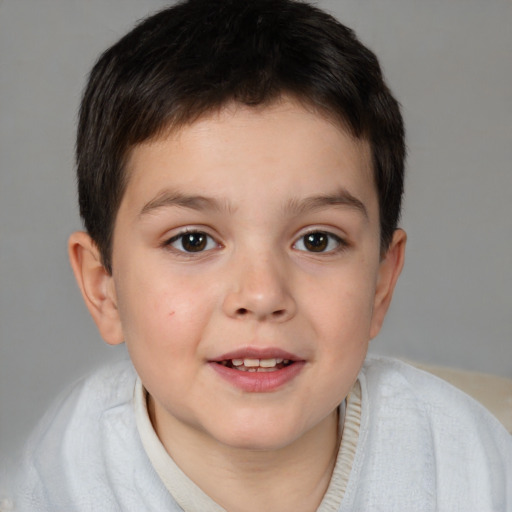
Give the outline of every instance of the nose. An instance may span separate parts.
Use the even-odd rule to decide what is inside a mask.
[[[233,318],[249,318],[261,321],[283,322],[289,320],[295,315],[297,306],[290,289],[290,276],[286,269],[286,265],[276,256],[271,254],[260,255],[242,256],[230,266],[228,285],[223,305],[225,314]]]

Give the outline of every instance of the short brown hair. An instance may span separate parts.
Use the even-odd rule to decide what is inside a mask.
[[[356,37],[352,31],[323,11],[305,2],[294,0],[185,0],[144,20],[102,55],[92,70],[81,104],[76,149],[80,212],[87,230],[99,249],[106,269],[111,272],[112,238],[116,215],[126,186],[124,166],[128,150],[137,144],[155,137],[168,127],[179,127],[232,101],[250,105],[266,105],[284,95],[289,95],[342,122],[355,137],[364,138],[370,143],[380,210],[381,247],[386,250],[399,220],[403,190],[405,150],[403,121],[398,104],[385,84],[377,58]]]

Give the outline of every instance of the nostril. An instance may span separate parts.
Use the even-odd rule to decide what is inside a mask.
[[[267,317],[267,314],[259,315],[257,311],[256,312],[251,309],[242,307],[235,310],[235,316],[240,318],[241,317],[245,317],[254,315],[255,317],[262,318],[266,317],[275,319],[279,320],[287,316],[287,309],[281,309],[273,311]]]

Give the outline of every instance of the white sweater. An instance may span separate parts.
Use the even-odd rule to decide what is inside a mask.
[[[339,512],[418,512],[422,511],[455,512],[512,512],[512,438],[500,423],[474,400],[441,380],[397,361],[383,358],[368,358],[358,378],[360,389],[360,417],[351,419],[355,447],[350,457],[338,457],[337,476],[345,475],[340,498]],[[15,493],[15,510],[21,512],[124,511],[149,512],[182,511],[153,464],[155,458],[147,453],[138,430],[134,403],[137,375],[128,361],[103,369],[79,384],[48,412],[29,442]],[[340,453],[348,447],[343,441]]]

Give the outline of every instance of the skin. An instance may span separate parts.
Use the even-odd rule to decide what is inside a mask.
[[[337,408],[349,392],[362,365],[370,340],[379,332],[403,263],[406,234],[398,229],[388,250],[383,256],[380,245],[378,207],[368,143],[353,138],[342,127],[286,98],[262,109],[231,105],[161,138],[135,147],[127,159],[128,184],[115,222],[112,276],[104,270],[96,247],[85,232],[72,234],[69,247],[71,262],[85,301],[105,340],[110,344],[126,343],[134,365],[150,395],[149,408],[153,425],[163,444],[183,471],[226,510],[315,510],[327,488],[337,453]],[[218,374],[211,361],[236,350],[283,349],[302,362],[300,370],[292,379],[270,391],[249,393]],[[184,229],[207,234],[204,250],[188,253],[182,245]],[[319,252],[311,251],[305,236],[312,233],[329,243]]]

